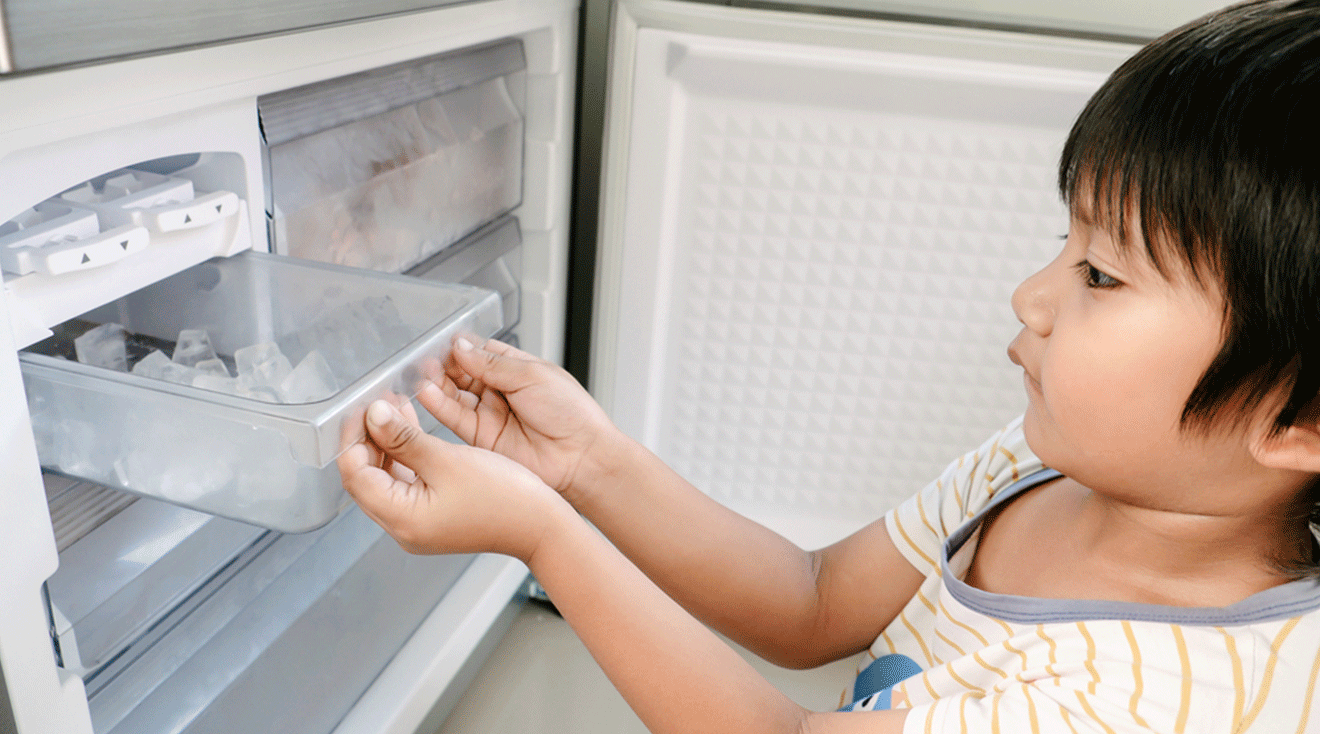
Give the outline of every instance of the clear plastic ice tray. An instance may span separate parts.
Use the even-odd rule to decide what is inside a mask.
[[[204,262],[81,316],[56,329],[56,335],[19,354],[41,465],[55,472],[277,530],[300,533],[326,524],[347,504],[334,461],[347,442],[361,436],[363,410],[372,400],[386,395],[414,396],[427,376],[435,372],[458,332],[486,338],[502,327],[501,298],[493,291],[252,252]],[[183,329],[205,329],[222,360],[245,346],[273,341],[286,349],[295,365],[314,344],[309,336],[331,334],[337,350],[358,342],[376,345],[369,368],[333,364],[344,386],[326,400],[284,404],[73,362],[72,339],[104,322],[122,324],[134,342],[167,350]],[[394,341],[383,344],[374,324],[360,321],[326,322],[367,299],[392,303]]]

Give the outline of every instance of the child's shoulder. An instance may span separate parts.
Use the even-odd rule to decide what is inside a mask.
[[[938,477],[886,515],[888,529],[895,543],[913,565],[926,573],[937,571],[941,546],[954,532],[984,510],[1004,492],[1019,489],[1042,476],[1043,465],[1027,445],[1020,415],[987,438],[980,446],[949,463]]]

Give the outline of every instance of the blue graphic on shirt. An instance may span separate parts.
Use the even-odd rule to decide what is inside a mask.
[[[891,708],[892,700],[892,688],[899,683],[921,672],[920,666],[910,658],[901,654],[890,654],[879,657],[858,673],[853,686],[854,696],[853,702],[842,708],[841,711],[858,711],[887,710]]]

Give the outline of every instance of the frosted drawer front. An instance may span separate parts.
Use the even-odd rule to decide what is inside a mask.
[[[1103,75],[943,57],[933,30],[920,55],[727,39],[642,28],[638,40],[624,216],[616,241],[602,245],[616,261],[613,365],[596,362],[614,418],[698,486],[730,505],[770,521],[817,516],[861,524],[910,495],[1024,408],[1020,371],[1006,360],[1005,347],[1020,328],[1008,304],[1015,284],[1054,257],[1068,221],[1053,183],[1058,153],[1073,118]],[[892,42],[877,31],[856,48],[879,49]],[[959,54],[972,55],[976,45],[960,36]],[[1005,40],[988,39],[1000,54]]]
[[[361,414],[370,401],[385,394],[415,395],[425,373],[433,373],[455,333],[466,330],[483,337],[499,332],[502,321],[499,296],[489,291],[255,253],[200,264],[66,324],[52,337],[20,355],[41,465],[56,472],[286,532],[301,532],[326,523],[347,503],[333,462],[346,438],[361,436]],[[275,343],[298,370],[318,350],[333,369],[336,392],[313,402],[276,402],[269,392],[234,394],[199,387],[207,381],[184,384],[70,361],[66,342],[78,333],[105,322],[122,324],[139,352],[156,344],[164,355],[181,348],[173,343],[182,330],[206,330],[222,369],[234,370],[233,354],[252,345]],[[353,318],[362,302],[390,305],[394,319],[384,335],[382,322]],[[129,354],[129,369],[147,358]]]
[[[460,242],[431,257],[406,272],[410,276],[436,281],[462,283],[492,290],[501,294],[504,319],[504,338],[519,321],[521,309],[522,256],[523,252],[521,233],[517,218],[507,216],[474,233]]]
[[[60,567],[47,583],[47,597],[52,619],[52,632],[58,643],[63,667],[85,678],[111,660],[159,619],[262,535],[262,529],[163,503],[145,500],[136,502],[60,553]]]
[[[273,237],[277,251],[298,257],[394,272],[405,270],[457,241],[522,202],[523,116],[511,92],[510,75],[526,67],[520,42],[505,42],[476,50],[320,83],[307,91],[293,90],[259,100],[268,141]]]

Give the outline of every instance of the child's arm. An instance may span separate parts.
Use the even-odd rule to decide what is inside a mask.
[[[811,667],[865,649],[913,596],[923,577],[899,554],[880,521],[833,546],[812,554],[720,505],[682,479],[647,450],[621,433],[567,372],[496,341],[479,348],[455,349],[442,390],[427,388],[418,400],[467,442],[506,454],[527,466],[558,491],[668,594],[705,622],[772,662],[793,667]]]
[[[906,711],[820,714],[806,711],[778,692],[729,647],[676,605],[536,477],[521,466],[489,452],[448,443],[426,435],[397,412],[377,402],[368,413],[369,440],[351,446],[338,460],[346,488],[369,514],[412,552],[466,552],[488,550],[511,554],[526,561],[607,675],[652,733],[693,733],[800,734],[804,732],[894,734],[901,732]]]

